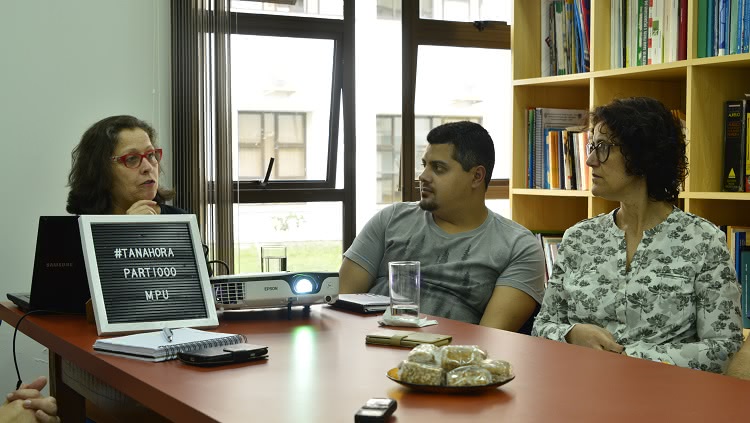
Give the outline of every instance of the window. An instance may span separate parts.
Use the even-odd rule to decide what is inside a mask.
[[[339,271],[344,240],[354,238],[353,202],[344,202],[347,191],[353,190],[353,172],[348,177],[343,163],[347,158],[348,143],[353,143],[353,123],[346,123],[352,107],[345,106],[353,91],[353,79],[343,70],[354,50],[347,51],[345,42],[351,29],[347,25],[353,18],[346,20],[342,0],[305,0],[292,6],[268,2],[232,1],[230,57],[232,134],[234,193],[234,272],[260,272],[259,250],[263,244],[281,244],[287,246],[287,269],[294,271]],[[275,161],[267,184],[259,184],[272,157]]]
[[[269,180],[306,180],[306,113],[248,112],[240,112],[237,120],[239,137],[238,147],[239,151],[238,160],[240,180],[264,178],[270,157],[275,159]]]
[[[433,128],[441,124],[462,119],[461,117],[427,121],[418,116],[428,114],[448,114],[473,117],[468,119],[480,124],[491,134],[495,147],[496,163],[491,177],[496,180],[508,179],[510,175],[510,135],[512,110],[509,99],[511,98],[510,51],[501,49],[422,45],[418,48],[415,105],[415,143],[414,148],[415,178],[421,170],[421,158],[424,152],[426,135]]]
[[[342,204],[338,202],[300,202],[298,203],[277,203],[243,204],[235,205],[235,237],[237,244],[235,251],[236,273],[254,273],[261,272],[260,247],[267,244],[278,244],[286,246],[287,270],[300,272],[321,271],[337,271],[341,264],[342,250]]]
[[[495,20],[493,21],[504,21],[508,22],[512,13],[512,2],[501,0],[419,0],[420,6],[420,18],[425,19],[463,22]]]
[[[377,19],[394,20],[400,20],[401,14],[401,0],[377,0]]]
[[[472,116],[481,118],[481,123],[490,134],[495,144],[496,163],[486,196],[487,200],[499,200],[507,202],[508,194],[510,119],[510,27],[507,23],[512,13],[512,1],[454,0],[422,0],[418,2],[404,2],[402,6],[403,19],[409,21],[410,25],[405,25],[403,62],[402,66],[405,73],[403,91],[405,97],[413,93],[414,102],[402,102],[403,145],[401,153],[402,200],[415,202],[419,197],[418,171],[421,167],[421,157],[424,151],[424,136],[436,122],[425,122],[420,116]],[[478,24],[473,19],[493,19]]]
[[[334,85],[334,63],[337,43],[333,39],[245,34],[233,34],[231,40],[231,106],[233,110],[233,144],[236,152],[234,178],[239,182],[263,179],[270,157],[276,158],[269,181],[278,183],[303,182],[321,187],[333,187],[333,165],[338,165],[334,153],[337,148],[334,137],[338,134],[330,130],[331,119],[339,120],[340,108],[335,108]]]
[[[294,16],[310,16],[334,18],[342,19],[343,15],[343,0],[305,0],[273,1],[265,2],[254,0],[231,0],[231,9],[233,12],[248,13],[255,13],[272,14]]]
[[[376,200],[377,204],[389,204],[395,202],[400,201],[401,195],[399,175],[401,144],[401,120],[400,116],[377,116],[376,120],[377,134],[377,143],[376,150],[377,158],[377,177]]]
[[[236,271],[253,271],[259,260],[253,255],[263,243],[289,244],[289,269],[312,270],[292,267],[298,242],[322,251],[331,251],[315,270],[338,270],[342,251],[350,244],[357,232],[382,205],[419,198],[416,184],[429,130],[445,122],[468,119],[498,129],[490,131],[496,143],[496,160],[505,157],[504,104],[512,98],[486,89],[488,81],[503,86],[511,63],[486,60],[488,50],[505,54],[510,46],[509,26],[490,21],[481,31],[466,19],[496,19],[510,9],[511,0],[428,0],[404,2],[400,0],[299,0],[295,2],[233,0],[228,20],[221,21],[229,34],[229,43],[207,34],[205,38],[229,49],[228,61],[205,61],[208,76],[213,68],[229,79],[227,96],[215,98],[216,109],[221,111],[221,124],[231,119],[223,133],[213,120],[218,114],[198,116],[200,128],[232,143],[220,144],[224,166],[221,170],[222,184],[214,183],[205,196],[194,199],[216,209],[228,210],[230,224],[221,227],[217,234],[232,230],[234,237],[221,251],[232,249]],[[492,191],[504,182],[493,179],[487,199],[506,201],[507,193]],[[181,39],[175,39],[173,57],[192,55],[196,49],[181,50]],[[267,185],[259,184],[272,156],[276,160]],[[219,83],[208,77],[197,79],[198,92]],[[190,38],[191,21],[187,20],[181,37]],[[183,113],[187,123],[198,121],[188,112]],[[220,192],[224,201],[215,200],[214,192]],[[329,248],[331,244],[341,244],[341,249]],[[506,177],[496,171],[495,178]]]

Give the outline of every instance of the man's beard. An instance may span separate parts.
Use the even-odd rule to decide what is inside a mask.
[[[421,199],[419,203],[419,207],[423,210],[431,212],[436,210],[438,209],[438,205],[434,201],[425,199]]]

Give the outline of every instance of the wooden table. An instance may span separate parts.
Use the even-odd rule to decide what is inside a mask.
[[[378,328],[376,316],[365,316],[315,305],[309,312],[296,308],[288,321],[286,311],[271,310],[248,312],[241,320],[222,318],[218,331],[245,334],[250,343],[269,345],[270,358],[267,362],[208,369],[184,365],[177,361],[153,363],[95,353],[91,347],[97,338],[95,326],[79,316],[28,316],[19,330],[49,348],[53,355],[51,374],[66,422],[80,421],[83,392],[72,392],[60,375],[59,362],[69,362],[166,418],[178,422],[352,422],[355,411],[370,397],[388,397],[398,400],[395,422],[629,422],[652,421],[667,422],[748,421],[746,401],[750,396],[750,382],[723,376],[651,362],[440,318],[437,324],[420,330],[453,335],[455,344],[478,344],[492,357],[511,361],[517,379],[493,391],[477,395],[445,395],[414,392],[386,378],[386,371],[404,359],[409,349],[365,345],[365,334]],[[0,303],[0,318],[14,326],[22,314],[11,303]]]

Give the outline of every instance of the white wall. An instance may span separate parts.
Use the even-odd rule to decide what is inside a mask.
[[[3,153],[0,165],[0,199],[0,234],[2,241],[0,291],[4,301],[6,292],[28,292],[30,288],[38,216],[65,214],[67,176],[70,169],[70,152],[88,127],[101,118],[116,114],[132,114],[152,124],[160,135],[159,141],[165,152],[163,184],[171,187],[171,144],[170,9],[168,0],[0,0],[0,141]],[[48,373],[46,349],[23,335],[17,345],[21,375],[25,382]],[[3,323],[0,327],[0,392],[10,392],[15,386],[16,379],[12,356],[12,329]]]

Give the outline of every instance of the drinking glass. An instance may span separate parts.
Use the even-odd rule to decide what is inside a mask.
[[[389,284],[391,315],[406,320],[413,320],[415,321],[419,319],[420,298],[420,261],[395,261],[389,263]]]
[[[283,272],[287,270],[287,259],[286,246],[280,245],[261,245],[261,272]]]

